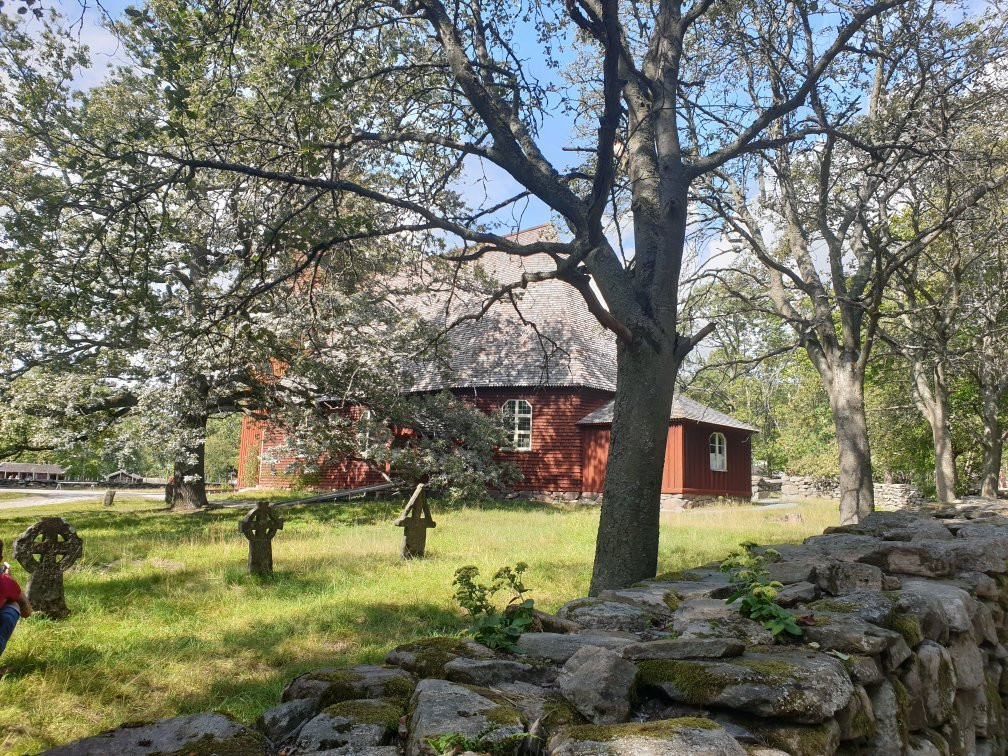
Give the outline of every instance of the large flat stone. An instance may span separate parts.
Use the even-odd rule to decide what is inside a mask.
[[[656,627],[660,618],[656,612],[631,603],[593,598],[581,598],[568,603],[561,607],[557,614],[558,617],[572,621],[587,629],[639,632]],[[667,606],[662,615],[667,614]]]
[[[328,707],[306,723],[299,732],[293,754],[311,754],[347,746],[379,746],[388,745],[397,733],[399,720],[403,712],[402,706],[378,699],[364,699],[353,701],[344,701]]]
[[[260,754],[264,756],[269,752],[268,742],[262,736],[221,714],[213,713],[200,713],[170,718],[139,726],[125,726],[91,737],[72,742],[47,751],[48,756],[150,756],[188,752],[199,748],[206,753],[214,753],[216,748],[225,753]]]
[[[436,752],[425,740],[449,733],[458,733],[470,738],[481,738],[490,743],[495,743],[526,732],[516,709],[487,697],[465,686],[438,679],[425,679],[418,684],[410,703],[412,714],[406,748],[406,756],[435,756]]]
[[[533,658],[548,659],[559,664],[566,662],[579,648],[587,645],[613,649],[621,649],[626,646],[637,642],[638,638],[632,634],[622,633],[613,634],[584,632],[573,634],[543,633],[524,633],[518,643],[518,653]]]
[[[536,682],[550,682],[556,677],[556,672],[553,668],[505,659],[469,659],[460,657],[452,660],[444,666],[445,678],[454,682],[488,687],[515,681]]]
[[[849,701],[854,689],[849,677],[843,666],[834,658],[824,654],[791,652],[787,653],[755,653],[729,660],[708,661],[668,660],[638,662],[641,685],[658,689],[673,700],[700,706],[717,706],[757,715],[814,724],[830,718]]]
[[[650,612],[657,617],[669,617],[683,598],[680,595],[660,584],[651,585],[617,590],[607,590],[598,594],[598,598],[605,601],[612,601],[630,604]]]
[[[732,638],[695,639],[670,638],[628,645],[623,650],[624,658],[635,661],[645,660],[702,658],[723,658],[740,656],[744,651],[746,646],[740,641]]]
[[[578,650],[564,665],[557,680],[562,695],[587,719],[596,724],[615,724],[625,721],[628,717],[634,693],[637,671],[636,665],[622,658],[618,652],[600,647],[585,646]]]

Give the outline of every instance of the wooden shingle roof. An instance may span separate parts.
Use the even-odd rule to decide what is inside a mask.
[[[542,254],[521,257],[489,250],[471,267],[476,279],[485,281],[483,285],[428,292],[420,303],[413,303],[436,329],[447,329],[443,342],[433,357],[414,365],[408,391],[415,392],[452,388],[564,386],[583,387],[614,391],[616,384],[615,338],[591,315],[579,291],[559,280],[532,282],[524,289],[516,292],[514,301],[507,299],[494,303],[481,317],[476,317],[484,306],[490,293],[502,286],[522,280],[522,274],[553,270],[555,261]],[[511,238],[523,243],[535,242],[554,232],[549,225],[519,232]]]

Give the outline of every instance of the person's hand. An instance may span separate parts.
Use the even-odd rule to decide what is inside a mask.
[[[0,574],[4,574],[9,575],[11,568],[10,564],[7,562],[2,562],[2,570],[0,570]]]

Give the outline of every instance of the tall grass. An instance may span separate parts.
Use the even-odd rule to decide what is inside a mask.
[[[264,581],[245,575],[246,543],[237,531],[240,508],[181,515],[151,509],[152,501],[123,497],[111,512],[94,502],[0,511],[0,536],[6,544],[42,515],[60,512],[85,540],[84,559],[65,576],[70,618],[59,623],[34,617],[21,623],[0,662],[8,670],[0,678],[0,752],[31,753],[129,721],[142,721],[214,708],[247,722],[277,702],[283,685],[296,674],[319,666],[378,662],[390,647],[422,636],[458,632],[464,624],[450,597],[453,572],[462,565],[474,564],[487,571],[523,560],[529,564],[527,581],[538,604],[549,611],[587,591],[599,511],[510,502],[478,507],[433,505],[437,528],[429,532],[427,559],[404,562],[397,557],[401,531],[392,525],[402,501],[374,501],[282,508],[287,524],[274,540],[275,577]],[[722,509],[682,513],[663,518],[660,570],[675,570],[720,558],[741,541],[774,542],[798,541],[835,521],[835,504],[812,503],[788,510]],[[801,514],[801,521],[781,522],[783,514]],[[23,585],[26,575],[15,565],[14,575]]]

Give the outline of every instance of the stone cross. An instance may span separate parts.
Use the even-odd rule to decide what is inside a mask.
[[[30,575],[24,592],[34,611],[54,619],[62,619],[69,615],[69,611],[65,603],[63,573],[82,556],[83,542],[76,532],[64,519],[57,517],[46,517],[30,527],[14,541],[13,548],[15,558]]]
[[[397,520],[396,525],[404,528],[404,532],[400,552],[402,559],[420,558],[424,557],[428,528],[436,527],[436,523],[432,519],[426,496],[424,484],[419,484]]]
[[[107,489],[104,495],[102,506],[109,507],[113,506],[114,500],[116,493],[115,489]]]
[[[238,529],[249,541],[248,573],[255,575],[271,575],[273,571],[272,548],[271,542],[277,531],[283,528],[284,520],[277,516],[268,502],[260,501],[255,508],[243,517],[239,523]]]

